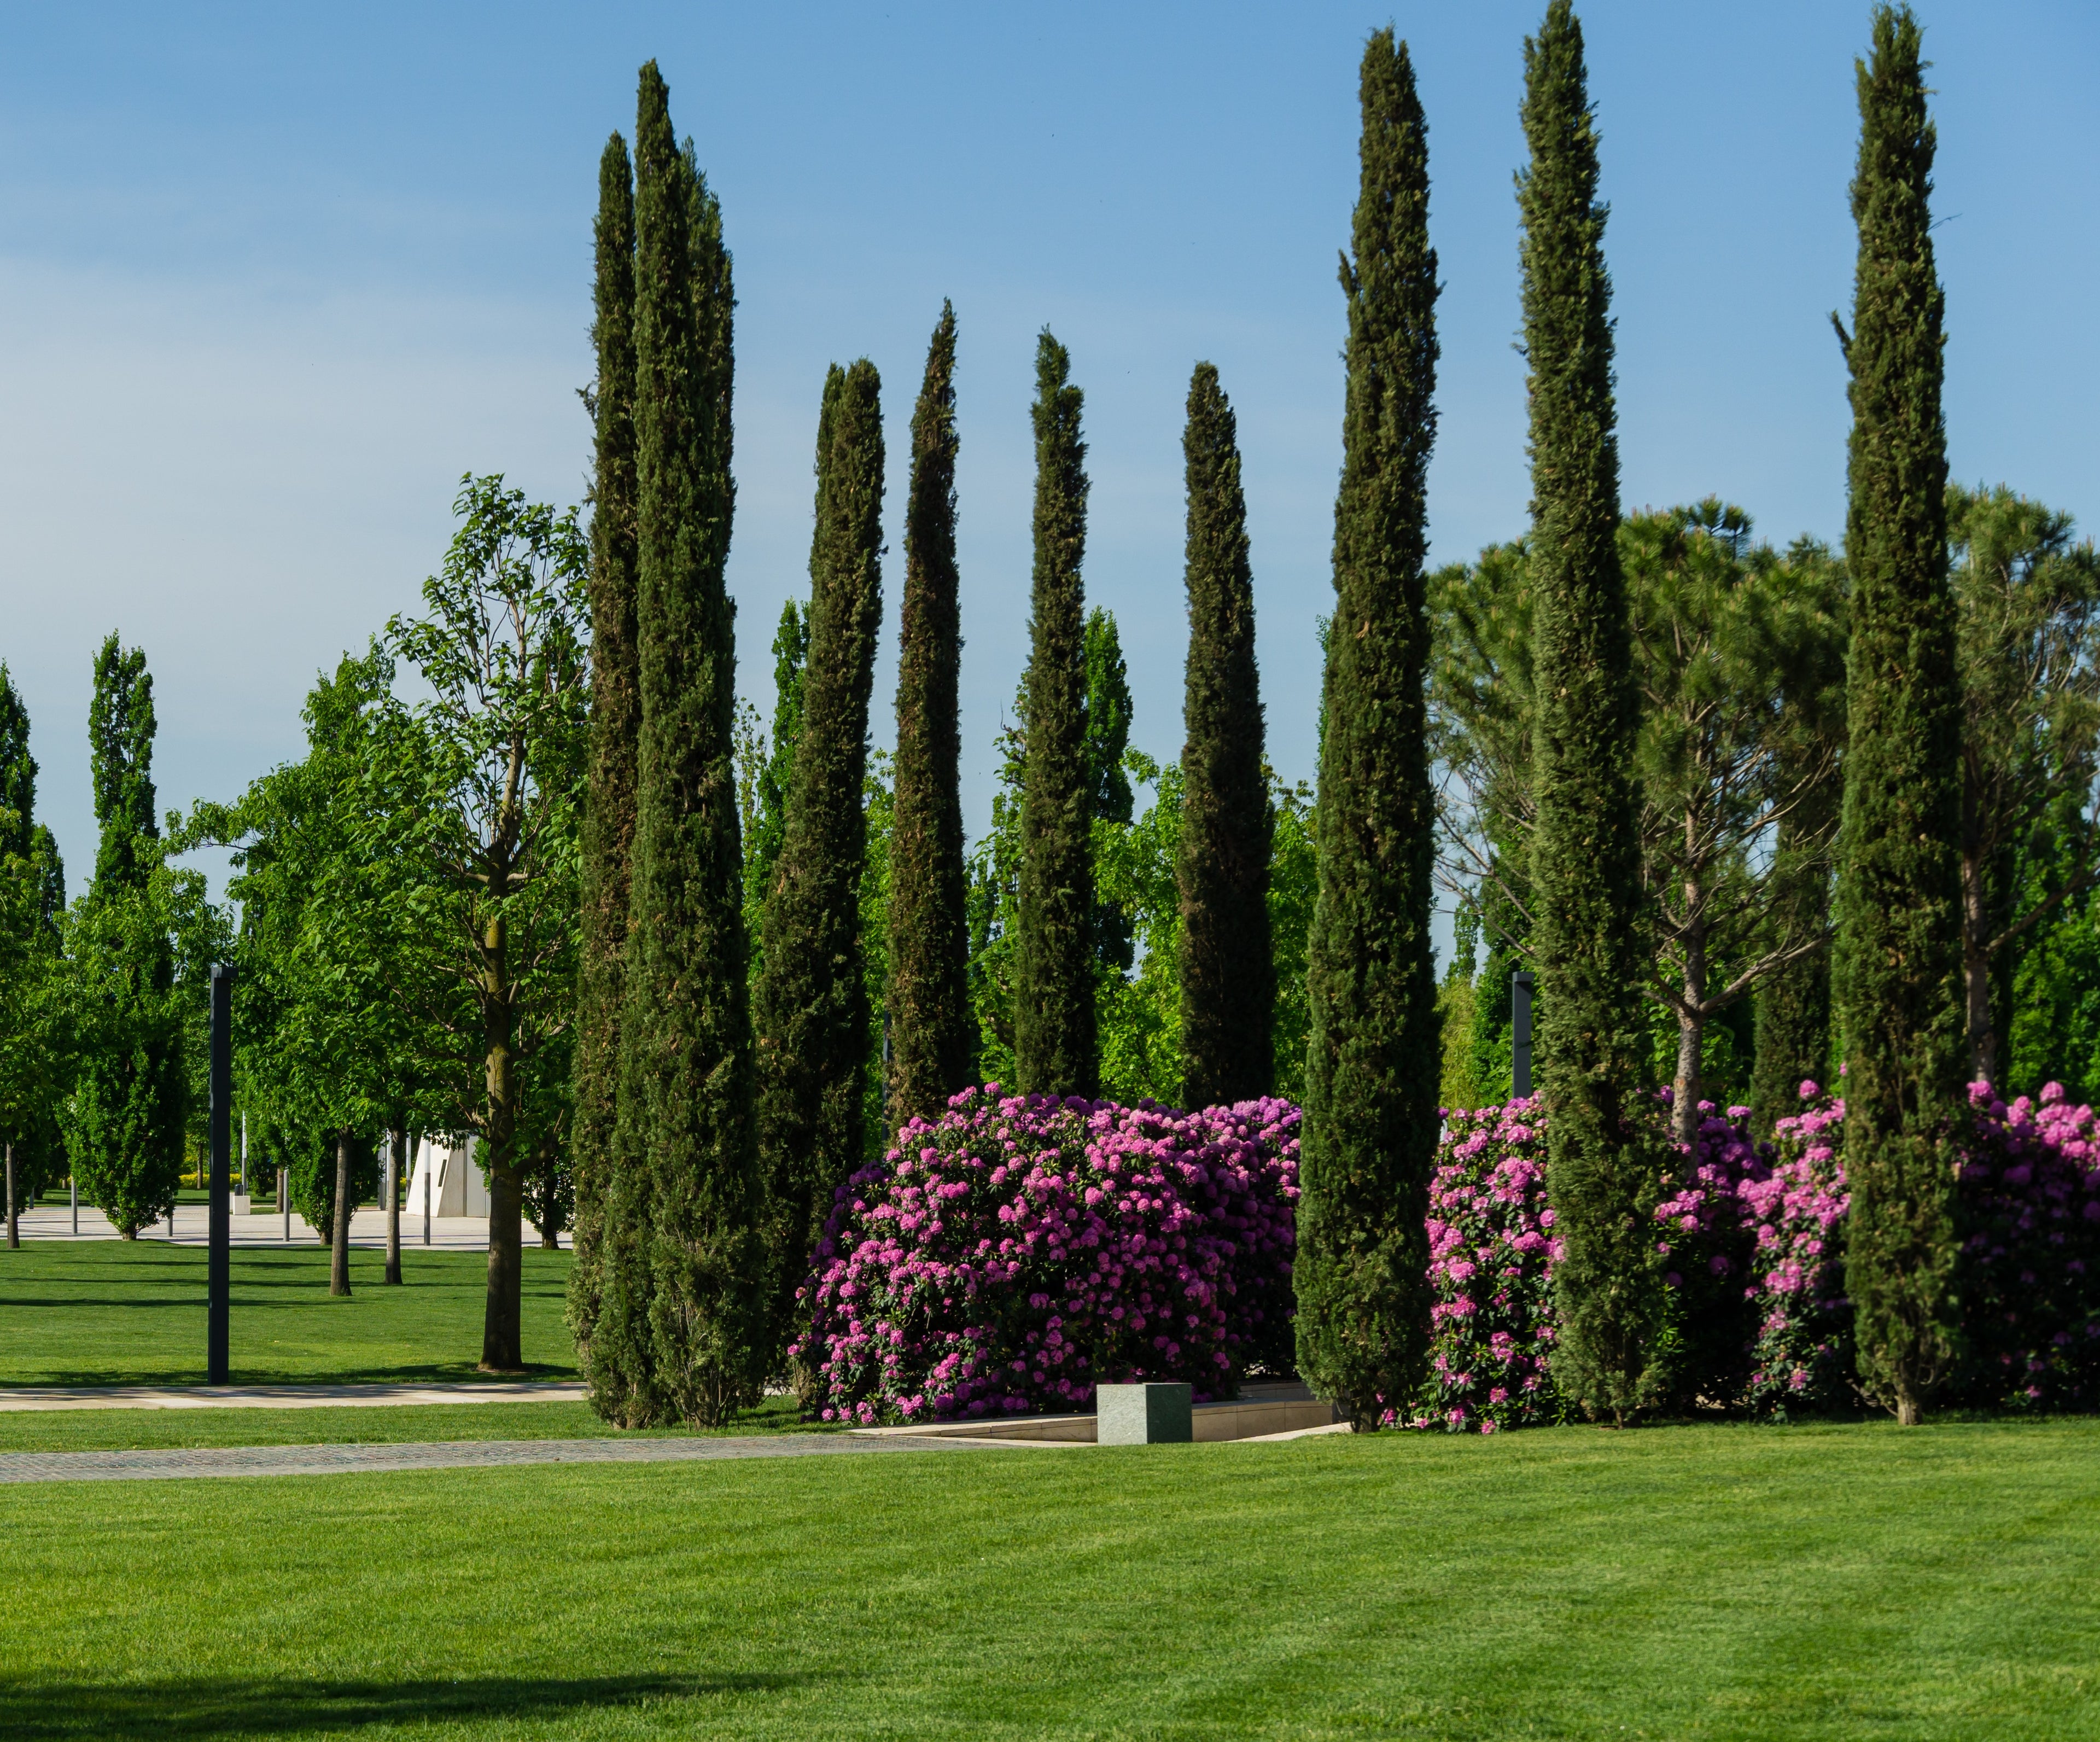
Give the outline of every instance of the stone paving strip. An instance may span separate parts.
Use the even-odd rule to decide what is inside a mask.
[[[465,1442],[361,1445],[335,1444],[79,1452],[0,1453],[0,1484],[360,1473],[549,1464],[678,1462],[980,1448],[1002,1443],[936,1437],[867,1439],[844,1435],[798,1434],[744,1437]]]
[[[0,1412],[128,1409],[268,1408],[272,1409],[582,1401],[588,1394],[581,1382],[523,1382],[223,1386],[0,1387]]]

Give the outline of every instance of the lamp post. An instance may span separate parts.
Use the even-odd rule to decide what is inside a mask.
[[[212,964],[210,977],[210,1046],[207,1383],[227,1384],[230,1304],[230,1147],[231,1054],[230,1039],[231,991],[236,972],[232,964]]]
[[[1512,1098],[1529,1098],[1533,1092],[1533,999],[1535,977],[1530,971],[1518,971],[1511,975],[1513,1054],[1512,1060]]]

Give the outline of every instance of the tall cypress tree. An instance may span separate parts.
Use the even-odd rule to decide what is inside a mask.
[[[1530,380],[1536,716],[1533,748],[1536,814],[1532,870],[1551,1185],[1564,1254],[1555,1269],[1562,1327],[1555,1358],[1555,1383],[1589,1409],[1621,1421],[1656,1396],[1664,1294],[1652,1237],[1662,1157],[1643,1085],[1649,1045],[1641,998],[1638,797],[1630,774],[1638,722],[1626,589],[1616,547],[1619,511],[1608,280],[1600,248],[1607,209],[1597,201],[1598,138],[1587,96],[1582,29],[1567,0],[1553,0],[1537,38],[1526,40],[1524,122],[1531,160],[1519,179],[1524,329]]]
[[[837,1188],[862,1164],[869,1021],[860,934],[859,884],[867,851],[863,792],[874,656],[880,620],[880,558],[884,452],[878,371],[866,358],[828,372],[819,420],[808,664],[803,673],[801,717],[781,849],[765,904],[766,952],[755,991],[760,1146],[770,1191],[777,1331],[791,1330],[792,1302]]]
[[[1092,920],[1093,902],[1083,567],[1088,485],[1080,430],[1083,393],[1070,384],[1069,354],[1046,329],[1040,337],[1037,361],[1038,397],[1032,412],[1036,450],[1030,659],[1025,679],[1026,748],[1022,800],[1014,1018],[1017,1086],[1023,1092],[1092,1096],[1099,1078]]]
[[[888,1086],[891,1121],[934,1117],[970,1080],[975,1030],[968,997],[964,839],[960,797],[960,608],[955,541],[955,316],[946,302],[933,333],[912,425],[912,463],[905,531],[906,569],[898,665],[886,999],[893,1038]]]
[[[641,709],[615,1160],[608,1202],[602,1306],[592,1348],[593,1403],[613,1418],[636,1426],[677,1419],[712,1424],[756,1396],[766,1365],[762,1183],[757,1153],[739,832],[732,762],[735,653],[732,608],[722,584],[734,494],[729,474],[731,291],[717,205],[676,145],[664,82],[653,61],[642,69],[636,140],[637,666]]]
[[[1176,869],[1182,930],[1180,962],[1184,1105],[1195,1109],[1264,1095],[1272,1083],[1274,977],[1267,899],[1271,852],[1271,816],[1264,772],[1264,724],[1255,655],[1254,601],[1236,421],[1212,364],[1199,362],[1191,378],[1184,443],[1186,472],[1185,580],[1190,628],[1185,668],[1183,814]]]
[[[1948,572],[1945,434],[1942,406],[1943,297],[1936,277],[1928,205],[1936,134],[1927,114],[1919,25],[1908,7],[1881,7],[1873,14],[1872,57],[1856,73],[1862,134],[1851,201],[1859,232],[1853,329],[1846,345],[1852,414],[1846,558],[1854,587],[1839,915],[1846,1077],[1846,1166],[1852,1196],[1846,1281],[1854,1305],[1861,1379],[1905,1423],[1916,1423],[1954,1353],[1956,1232],[1950,1149],[1965,1117],[1959,853],[1961,729],[1955,603]]]
[[[787,794],[792,783],[795,749],[800,730],[803,673],[808,652],[810,624],[801,602],[792,596],[785,602],[772,643],[775,701],[772,720],[772,743],[765,764],[757,772],[752,819],[744,842],[745,913],[749,934],[751,975],[754,986],[762,970],[764,950],[763,920],[765,899],[784,839]]]
[[[570,1164],[575,1186],[575,1262],[569,1282],[569,1312],[587,1374],[593,1371],[589,1350],[598,1316],[602,1237],[617,1112],[619,1040],[629,901],[640,703],[637,659],[637,492],[634,415],[634,210],[632,170],[625,141],[615,132],[601,155],[593,337],[597,354],[590,599],[592,623],[590,744],[586,804],[580,833],[581,915]]]
[[[78,1001],[80,1068],[73,1099],[68,1140],[84,1196],[104,1211],[126,1239],[172,1210],[182,1168],[188,1098],[179,1017],[173,1002],[174,963],[164,912],[152,880],[160,860],[151,760],[156,727],[152,681],[142,650],[123,650],[112,632],[99,652],[89,720],[95,808],[100,830],[95,874],[73,937],[82,993]]]
[[[1308,1038],[1296,1281],[1298,1363],[1307,1380],[1363,1431],[1410,1400],[1423,1375],[1428,1327],[1425,1214],[1438,1131],[1439,1034],[1430,933],[1433,807],[1426,744],[1425,479],[1434,438],[1436,254],[1428,247],[1427,129],[1406,46],[1387,29],[1371,36],[1361,63],[1361,190],[1340,276],[1348,315],[1343,463],[1333,540],[1335,605],[1325,673],[1317,838],[1318,888],[1308,955]]]

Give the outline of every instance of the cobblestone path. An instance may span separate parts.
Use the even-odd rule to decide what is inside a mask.
[[[752,1437],[562,1440],[379,1444],[336,1444],[0,1453],[0,1484],[227,1476],[266,1476],[573,1463],[636,1463],[725,1460],[924,1450],[964,1450],[987,1444],[948,1438],[899,1436],[865,1439],[840,1435],[788,1434]]]

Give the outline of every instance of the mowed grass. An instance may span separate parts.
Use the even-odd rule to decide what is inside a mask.
[[[485,1253],[404,1249],[402,1286],[385,1286],[381,1251],[352,1249],[349,1299],[329,1295],[329,1252],[318,1246],[232,1248],[229,1356],[234,1383],[411,1381],[474,1379],[481,1349],[487,1263]],[[15,1251],[0,1247],[0,1385],[201,1383],[205,1379],[207,1255],[204,1248],[146,1241],[26,1241]],[[570,1254],[527,1248],[523,1255],[523,1351],[534,1377],[570,1377],[576,1372],[574,1342],[562,1319]]]
[[[470,1440],[572,1439],[837,1431],[824,1424],[805,1422],[792,1398],[772,1397],[718,1429],[667,1428],[637,1434],[609,1426],[580,1401],[297,1408],[0,1410],[0,1453],[150,1449],[283,1444],[372,1444]]]
[[[0,1737],[2087,1737],[2100,1731],[2100,1423],[1540,1431],[1489,1439],[1381,1435],[1269,1444],[975,1451],[711,1464],[0,1488],[11,1612],[24,1618],[0,1660]]]

